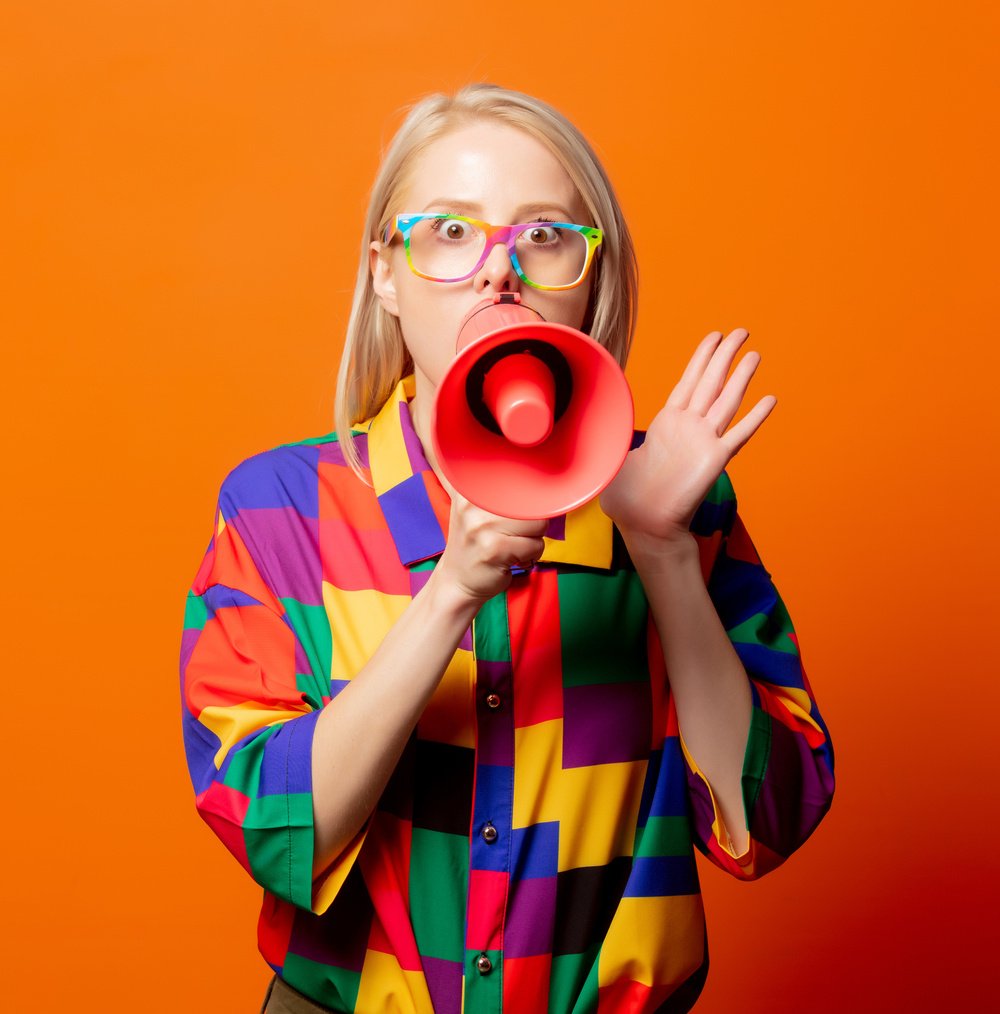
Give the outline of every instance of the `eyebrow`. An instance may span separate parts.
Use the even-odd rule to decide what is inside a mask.
[[[441,197],[430,201],[422,210],[422,214],[437,208],[448,208],[450,213],[456,213],[463,214],[469,217],[478,217],[482,215],[482,205],[474,202],[445,197]],[[536,202],[519,207],[516,212],[516,219],[523,220],[528,216],[542,212],[555,212],[563,216],[562,221],[572,222],[572,217],[566,208],[557,202],[548,203],[542,202]]]

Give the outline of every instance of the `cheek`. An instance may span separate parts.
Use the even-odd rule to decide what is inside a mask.
[[[401,299],[399,319],[404,342],[417,370],[436,385],[444,374],[454,357],[457,334],[457,319],[453,322],[448,312],[431,302],[416,299],[411,302]]]
[[[589,288],[582,288],[561,293],[528,293],[522,292],[522,300],[539,311],[546,320],[566,325],[580,330],[585,320],[590,300]]]
[[[585,320],[589,315],[588,310],[591,303],[592,294],[589,287],[582,292],[576,307],[577,320],[576,327],[581,328]]]

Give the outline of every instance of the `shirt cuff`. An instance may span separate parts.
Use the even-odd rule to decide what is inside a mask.
[[[695,829],[712,858],[720,865],[741,878],[752,876],[756,844],[750,831],[750,815],[759,794],[767,764],[770,741],[770,727],[766,717],[754,706],[745,751],[741,778],[744,826],[748,835],[747,848],[739,854],[734,847],[710,782],[689,752],[683,737],[679,734],[681,749],[689,771],[689,786],[691,790]]]

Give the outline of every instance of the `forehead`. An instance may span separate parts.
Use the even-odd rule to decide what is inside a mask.
[[[475,122],[455,128],[435,141],[416,157],[410,169],[404,193],[407,210],[421,211],[446,199],[470,209],[477,207],[484,217],[493,216],[502,220],[521,208],[549,205],[580,217],[584,206],[575,186],[560,162],[543,143],[525,132],[509,125],[485,122]],[[435,207],[430,210],[449,210]]]

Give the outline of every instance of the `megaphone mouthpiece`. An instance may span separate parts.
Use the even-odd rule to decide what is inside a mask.
[[[516,325],[528,325],[544,321],[544,317],[537,311],[521,302],[520,293],[500,293],[494,299],[484,299],[473,307],[465,316],[459,326],[459,331],[456,343],[456,352],[460,353],[468,346],[483,336],[496,332],[498,329]]]

